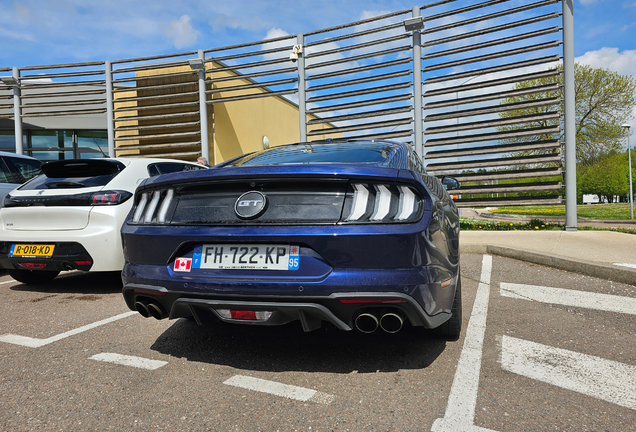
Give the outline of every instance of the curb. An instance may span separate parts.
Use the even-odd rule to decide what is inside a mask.
[[[552,254],[545,254],[495,245],[490,245],[468,244],[470,245],[460,246],[460,253],[487,254],[496,255],[566,271],[632,285],[636,285],[636,269],[624,268],[592,261],[578,260],[574,260],[564,256]]]

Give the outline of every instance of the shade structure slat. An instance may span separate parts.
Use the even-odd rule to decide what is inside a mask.
[[[474,147],[469,147],[461,149],[457,149],[437,151],[430,151],[426,153],[426,158],[429,159],[449,158],[465,156],[473,156],[485,154],[514,153],[512,152],[525,152],[535,150],[546,150],[559,148],[561,144],[559,140],[547,140],[543,141],[534,141],[519,143],[504,145],[497,145]]]

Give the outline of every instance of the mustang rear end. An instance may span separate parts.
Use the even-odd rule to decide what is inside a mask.
[[[420,173],[389,164],[350,164],[326,163],[313,165],[267,164],[224,166],[206,171],[161,176],[147,181],[137,190],[134,205],[122,230],[125,260],[123,294],[128,306],[146,317],[165,318],[190,318],[201,324],[217,321],[258,325],[280,325],[298,320],[306,332],[316,329],[325,321],[342,330],[356,329],[369,333],[379,328],[391,333],[398,331],[404,323],[431,329],[446,324],[452,316],[458,317],[459,275],[458,224],[452,203],[441,203],[437,195],[429,191]],[[388,154],[405,149],[392,143],[383,142]],[[458,332],[446,336],[456,339]],[[324,144],[336,150],[334,143]]]

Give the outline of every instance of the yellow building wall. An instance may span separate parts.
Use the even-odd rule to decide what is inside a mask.
[[[299,123],[299,107],[281,96],[275,96],[208,104],[208,149],[210,166],[243,154],[264,149],[262,137],[267,136],[270,147],[285,144],[298,142],[300,138]],[[173,157],[188,160],[196,160],[195,147],[186,146],[187,141],[200,138],[169,137],[173,134],[196,131],[196,127],[174,127],[179,120],[145,120],[139,117],[137,121],[116,122],[116,127],[171,125],[167,128],[132,131],[116,131],[116,138],[126,135],[143,136],[165,135],[157,138],[116,141],[117,155],[129,155]],[[192,92],[194,87],[181,87],[153,89],[144,87],[198,82],[198,76],[187,66],[177,66],[138,71],[136,77],[154,77],[154,79],[138,81],[137,87],[128,92],[113,95],[115,108],[132,107],[144,107],[198,101],[198,96],[187,95],[170,99],[154,98],[163,95],[177,95],[181,92]],[[272,92],[262,87],[234,90],[228,88],[253,84],[255,83],[230,70],[216,70],[225,67],[216,63],[207,62],[207,80],[234,77],[235,79],[223,81],[214,81],[207,87],[214,92],[208,95],[208,100],[249,95],[266,94]],[[134,115],[158,115],[199,110],[195,107],[162,108],[116,113],[115,118]],[[122,102],[119,98],[149,96],[150,100]],[[198,120],[198,114],[194,113],[192,117],[183,118],[183,122]],[[171,77],[164,75],[191,72],[183,76]],[[330,134],[330,138],[338,138],[341,134]],[[332,128],[330,124],[324,124],[322,128]],[[312,136],[312,140],[328,137]],[[307,116],[310,121],[315,116]]]
[[[300,142],[299,109],[297,105],[282,97],[263,97],[260,98],[213,104],[214,110],[214,153],[210,150],[210,159],[214,155],[214,163],[216,164],[246,153],[263,150],[263,136],[268,138],[270,147],[286,144]],[[223,81],[214,83],[214,90],[220,90],[251,82],[230,71],[213,71],[222,67],[215,63],[212,67],[212,77],[219,78],[235,76],[236,80]],[[216,99],[239,96],[249,94],[264,94],[270,92],[262,87],[257,88],[215,92],[212,96]],[[308,115],[306,120],[310,120],[316,117]],[[330,124],[325,124],[324,128],[331,128]],[[316,136],[317,140],[327,136]]]

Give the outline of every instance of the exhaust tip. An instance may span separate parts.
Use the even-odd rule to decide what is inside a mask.
[[[153,317],[158,320],[161,320],[167,318],[168,316],[163,307],[156,303],[150,303],[147,307],[148,313]]]
[[[390,312],[383,315],[380,320],[380,326],[385,332],[390,333],[396,333],[402,328],[404,320],[398,313]]]
[[[149,310],[145,304],[139,301],[136,301],[134,305],[136,310],[145,318],[149,318],[150,316]]]
[[[360,331],[364,333],[373,333],[378,327],[378,320],[376,316],[370,313],[362,313],[356,317],[355,322],[356,328]]]

